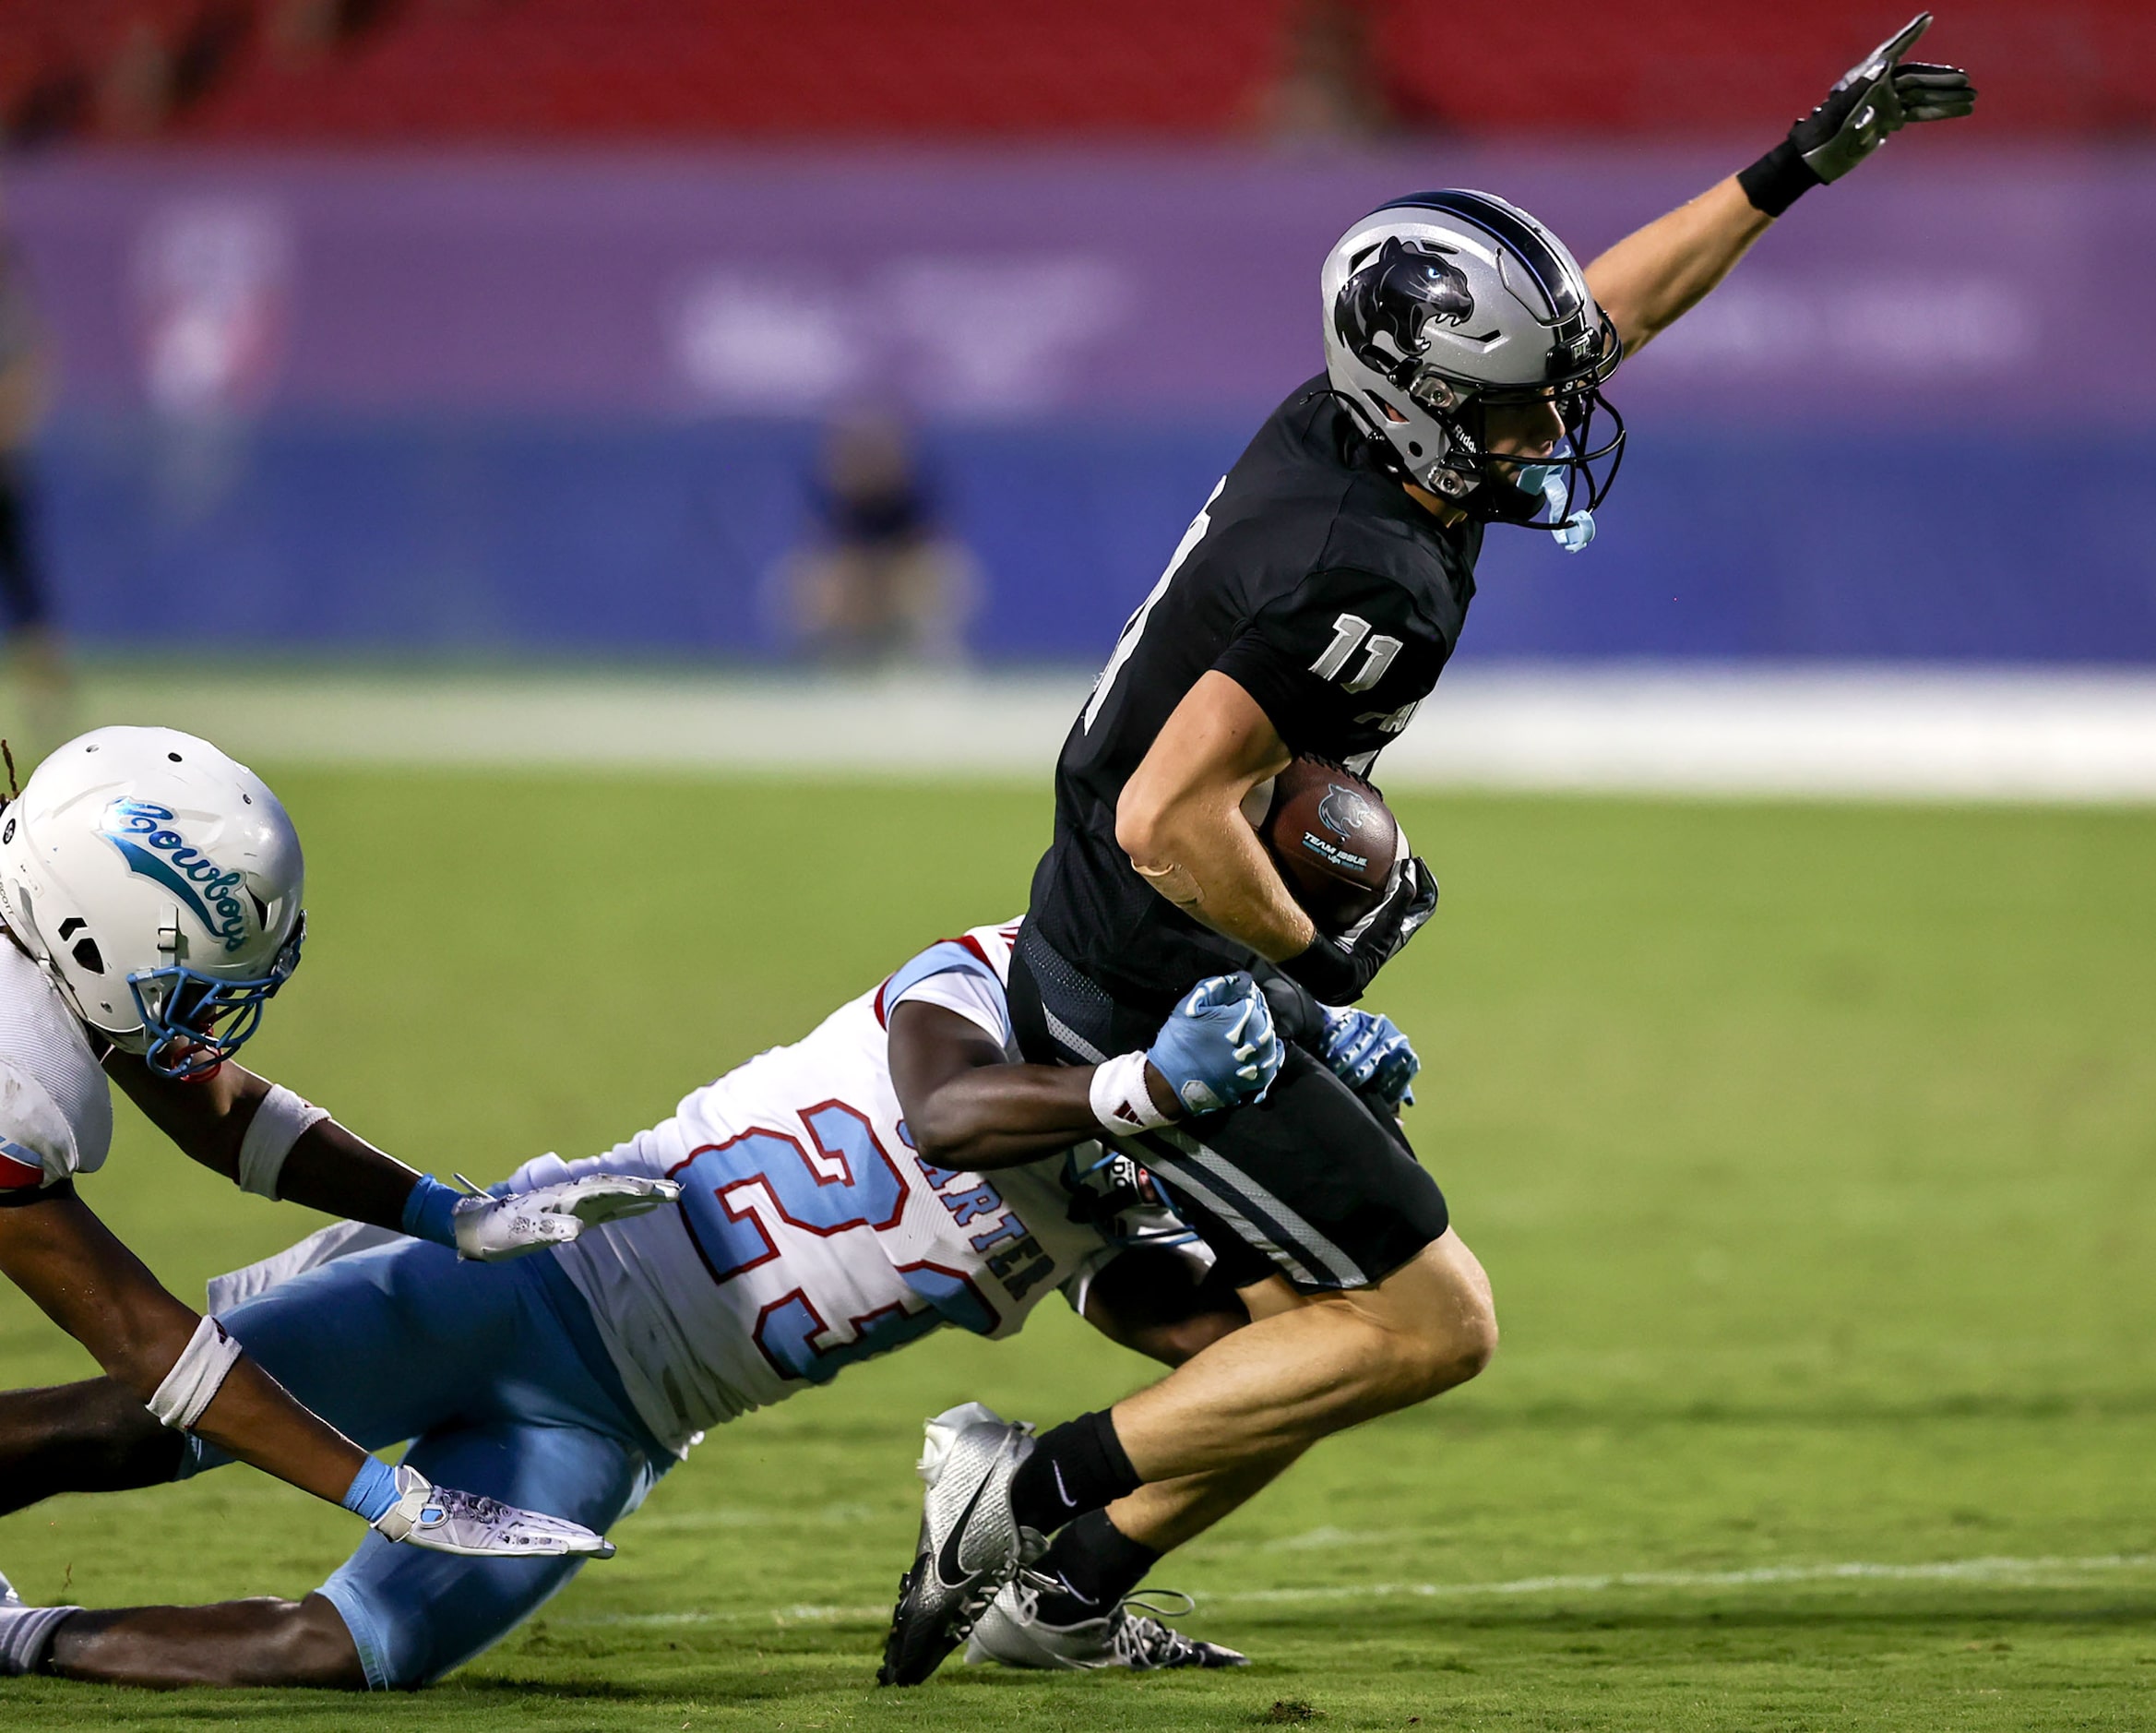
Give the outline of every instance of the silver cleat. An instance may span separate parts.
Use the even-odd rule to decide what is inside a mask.
[[[1222,1645],[1190,1638],[1161,1621],[1162,1608],[1142,1596],[1127,1597],[1102,1615],[1061,1626],[1047,1623],[1038,1616],[1042,1593],[1064,1587],[1063,1584],[1023,1571],[1017,1580],[1003,1588],[974,1627],[964,1656],[969,1664],[995,1663],[1012,1667],[1044,1670],[1218,1668],[1248,1665],[1246,1655]],[[1178,1596],[1185,1605],[1179,1611],[1191,1611],[1188,1596]]]
[[[967,1403],[929,1420],[918,1472],[927,1487],[915,1561],[902,1579],[877,1682],[882,1685],[913,1685],[924,1681],[971,1631],[999,1589],[1045,1548],[1042,1535],[1018,1524],[1009,1501],[1012,1477],[1034,1449],[1030,1426],[1007,1422],[979,1403]]]

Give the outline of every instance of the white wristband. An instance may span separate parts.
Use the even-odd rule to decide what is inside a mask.
[[[1095,1068],[1090,1086],[1090,1104],[1097,1120],[1109,1132],[1120,1135],[1156,1129],[1170,1122],[1170,1116],[1159,1110],[1146,1083],[1147,1054],[1136,1051],[1102,1062]]]
[[[281,1168],[294,1143],[308,1129],[331,1116],[281,1085],[273,1084],[259,1104],[244,1137],[238,1158],[236,1182],[243,1190],[275,1199]]]
[[[146,1405],[160,1423],[177,1431],[193,1428],[215,1396],[244,1352],[237,1340],[230,1336],[213,1317],[202,1317],[189,1343]]]

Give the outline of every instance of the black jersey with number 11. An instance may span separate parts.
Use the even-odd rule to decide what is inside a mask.
[[[1273,413],[1193,522],[1152,592],[1129,620],[1063,748],[1057,767],[1055,839],[1034,876],[1029,917],[1039,937],[1124,1003],[1161,1010],[1203,976],[1247,963],[1249,953],[1176,910],[1140,878],[1114,840],[1115,807],[1123,786],[1184,696],[1209,668],[1236,680],[1260,706],[1292,751],[1331,758],[1362,771],[1405,725],[1452,653],[1471,596],[1481,525],[1444,526],[1376,464],[1361,432],[1320,376],[1297,390]]]

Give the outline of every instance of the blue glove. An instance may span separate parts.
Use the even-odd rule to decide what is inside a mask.
[[[1412,1082],[1421,1070],[1421,1062],[1404,1034],[1386,1016],[1359,1010],[1325,1007],[1324,1058],[1335,1074],[1358,1093],[1373,1090],[1395,1106],[1413,1104]]]
[[[1146,1058],[1160,1070],[1186,1111],[1195,1115],[1222,1111],[1263,1097],[1278,1072],[1283,1057],[1268,1001],[1248,972],[1209,977],[1192,990],[1167,1018]]]

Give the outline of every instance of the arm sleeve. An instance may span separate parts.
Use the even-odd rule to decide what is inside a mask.
[[[967,1019],[1000,1046],[1008,1046],[1012,1039],[1004,989],[984,967],[975,968],[955,963],[934,974],[916,978],[894,991],[887,999],[887,1010],[908,1001],[933,1004]]]
[[[40,1082],[17,1066],[0,1059],[0,1191],[18,1191],[54,1185],[67,1180],[79,1165],[77,1137],[66,1117]]]
[[[1295,590],[1258,613],[1212,665],[1250,693],[1292,750],[1339,756],[1343,743],[1369,727],[1357,718],[1382,716],[1421,699],[1433,688],[1451,647],[1398,582],[1355,570],[1316,573]]]

